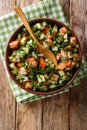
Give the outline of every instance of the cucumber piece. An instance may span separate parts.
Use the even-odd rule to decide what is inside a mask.
[[[48,48],[48,44],[44,41],[43,42],[43,46]]]
[[[43,29],[43,25],[42,27],[41,23],[37,23],[32,27],[33,31],[39,30],[37,29],[42,30]]]
[[[28,42],[27,40],[27,44],[32,45],[33,41],[31,38]]]
[[[44,86],[41,86],[39,87],[40,91],[44,91],[44,92],[48,91],[48,87],[43,85]]]
[[[45,82],[45,80],[44,75],[37,74],[39,75],[36,76],[39,83]]]
[[[56,39],[56,40],[58,43],[63,42],[64,38],[63,40],[63,36],[59,35],[58,36]]]
[[[58,32],[58,28],[56,24],[53,26],[53,28],[52,32]]]
[[[41,29],[42,27],[40,23],[37,23],[36,26],[38,29]]]
[[[66,34],[68,33],[64,34],[63,38],[64,36],[64,40],[68,40],[68,34]]]
[[[52,46],[52,51],[58,51],[58,47],[56,46]]]
[[[41,33],[40,38],[40,40],[44,40],[45,38],[45,37],[44,33]]]
[[[38,58],[37,54],[34,50],[32,53],[32,55],[36,60]]]
[[[19,72],[19,73],[16,78],[17,78],[17,79],[20,83],[24,83],[23,82],[25,78],[25,75],[23,73]]]
[[[29,48],[26,47],[22,47],[22,49],[26,55],[27,54],[29,53]]]
[[[18,72],[18,68],[14,65],[16,64],[12,63],[8,66],[10,67],[13,74],[17,74]]]
[[[64,76],[65,74],[65,72],[61,70],[59,71],[58,72],[60,76]]]
[[[25,32],[26,34],[27,30],[24,26],[23,31],[24,34]]]
[[[22,45],[26,45],[25,44],[27,40],[26,36],[25,38],[24,36],[20,41],[21,46]]]
[[[75,67],[78,68],[79,67],[79,63],[76,63]]]
[[[76,53],[78,52],[78,48],[74,48],[73,52],[74,50],[74,53]]]
[[[22,36],[19,32],[18,36],[18,40],[21,40],[21,36]]]
[[[43,28],[48,24],[44,21],[43,23],[42,21],[42,24]]]
[[[70,51],[68,51],[67,54],[69,59],[73,58],[73,53]]]
[[[49,88],[50,90],[54,90],[58,88],[58,85],[52,84],[54,85],[50,85]]]

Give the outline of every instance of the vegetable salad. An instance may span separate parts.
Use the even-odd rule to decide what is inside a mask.
[[[44,58],[43,54],[39,52],[37,45],[32,38],[25,28],[25,26],[19,34],[18,32],[17,38],[13,41],[9,43],[9,46],[11,50],[11,55],[7,58],[9,58],[9,66],[11,71],[15,77],[20,83],[24,88],[29,89],[35,91],[44,91],[42,92],[54,90],[59,88],[65,85],[72,77],[76,71],[79,66],[80,60],[79,51],[79,47],[77,43],[77,40],[75,36],[72,36],[71,32],[64,27],[58,27],[58,25],[52,25],[44,21],[45,22],[37,23],[31,27],[36,36],[39,42],[45,47],[52,51],[56,58],[58,66],[58,67],[57,71],[56,68],[52,62],[48,59]]]

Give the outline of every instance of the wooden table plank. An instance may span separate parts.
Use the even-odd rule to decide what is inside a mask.
[[[3,64],[1,58],[0,59],[0,130],[15,130],[15,110],[16,104],[12,94],[12,92],[8,83],[8,81],[6,75],[5,68],[4,70]],[[10,0],[12,1],[4,0],[6,1],[0,0],[0,16],[1,16],[11,11],[14,5],[15,5],[15,1],[14,0]]]
[[[42,130],[42,100],[34,102],[27,104],[18,104],[17,111],[16,124],[17,122],[16,130]],[[42,0],[27,0],[27,1],[25,0],[21,2],[19,0],[15,2],[17,3],[15,4],[18,4],[22,7],[33,4],[34,3],[36,3]]]
[[[81,83],[82,84],[72,89],[70,99],[70,130],[87,130],[87,78],[86,80],[82,80]]]
[[[80,80],[82,81],[80,85],[79,86],[74,88],[71,90],[70,103],[70,130],[86,130],[87,128],[87,78],[84,80]],[[73,29],[77,35],[79,39],[82,46],[87,47],[85,46],[84,46],[87,39],[87,36],[86,32],[87,28],[86,29],[87,25],[87,13],[86,15],[87,9],[87,0],[76,0],[78,1],[74,0],[71,0],[71,4],[70,9],[71,9],[70,14],[70,18],[72,19],[70,19]]]
[[[61,95],[60,95],[50,98],[43,100],[43,129],[41,130],[55,130],[53,129],[58,130],[69,130],[69,123],[70,125],[69,118],[69,92],[65,93]],[[69,14],[70,16],[69,11],[69,0],[61,0],[61,3],[65,12],[66,15],[67,13],[67,17],[69,21]]]
[[[17,119],[16,124],[17,122],[16,130],[42,130],[42,100],[38,101],[36,101],[31,103],[23,104],[18,104],[17,111]]]
[[[16,0],[16,4],[19,5],[20,5],[20,7],[28,6],[29,5],[34,4],[43,0]]]
[[[43,129],[41,130],[55,130],[53,129],[58,130],[69,130],[69,92],[66,93],[58,96],[53,97],[43,100],[43,121],[42,125],[43,123]]]
[[[7,0],[0,0],[0,16],[1,16],[10,12],[13,10],[13,6],[15,5],[15,0],[9,0],[11,1]]]

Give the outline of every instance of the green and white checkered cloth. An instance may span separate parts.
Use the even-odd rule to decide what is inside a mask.
[[[69,25],[69,24],[66,19],[64,15],[64,13],[62,9],[62,7],[59,1],[60,0],[45,0],[43,1],[38,3],[30,6],[28,6],[24,8],[23,7],[23,12],[24,11],[26,15],[29,20],[32,19],[36,18],[47,17],[57,19]],[[82,64],[80,70],[80,71],[77,77],[72,84],[62,91],[61,91],[58,93],[51,95],[45,95],[47,96],[33,94],[29,93],[26,91],[22,89],[14,83],[14,82],[10,77],[7,71],[8,70],[6,70],[8,78],[9,82],[10,85],[14,96],[15,97],[17,102],[23,103],[30,102],[44,98],[49,97],[60,94],[66,92],[71,88],[79,84],[80,84],[80,79],[86,76],[87,76],[87,63],[85,59],[83,57]],[[5,51],[7,42],[9,38],[9,37],[14,30],[21,24],[22,24],[20,20],[17,15],[13,12],[11,13],[10,13],[1,17],[0,18],[0,53],[3,63],[5,67],[5,69],[6,69],[5,62]]]

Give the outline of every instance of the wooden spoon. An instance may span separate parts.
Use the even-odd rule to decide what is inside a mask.
[[[39,51],[43,54],[45,58],[49,59],[53,62],[56,67],[57,65],[57,61],[54,54],[48,49],[41,45],[34,34],[32,30],[26,17],[25,16],[25,15],[22,10],[19,6],[15,6],[15,8],[14,9],[17,14],[20,18],[27,30],[30,34],[34,40],[38,47]]]

